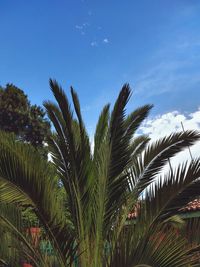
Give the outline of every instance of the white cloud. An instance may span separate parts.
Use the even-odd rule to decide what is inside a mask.
[[[109,44],[109,41],[106,37],[104,40],[103,38],[103,43],[107,44],[108,42]]]
[[[181,121],[183,123],[185,131],[186,130],[195,130],[200,131],[200,107],[199,109],[192,113],[188,114],[181,114],[180,112],[176,111],[170,112],[157,116],[154,118],[147,120],[141,128],[142,133],[147,134],[149,135],[152,140],[153,141],[157,140],[160,138],[170,134],[173,132],[182,131]],[[186,150],[180,153],[170,161],[173,166],[176,166],[180,163],[186,160],[191,160],[189,151],[187,148]],[[190,148],[193,158],[198,157],[200,157],[200,142],[197,142],[195,145]]]
[[[94,41],[89,44],[93,47],[97,47],[98,45],[99,44],[95,41]]]

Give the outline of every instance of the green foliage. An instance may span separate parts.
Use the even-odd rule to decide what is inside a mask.
[[[17,137],[20,140],[31,143],[35,147],[39,148],[43,147],[44,142],[49,133],[50,129],[50,125],[45,117],[45,113],[41,107],[35,105],[31,105],[27,97],[22,90],[18,88],[12,84],[7,84],[5,88],[1,87],[0,92],[0,129],[5,131],[14,133]]]
[[[45,266],[45,264],[43,256],[38,249],[34,247],[30,236],[27,236],[24,228],[22,222],[22,216],[21,209],[17,207],[13,204],[7,204],[0,202],[0,230],[1,238],[0,261],[0,266],[20,267],[22,258],[25,261],[31,262],[37,267]],[[1,263],[5,263],[2,266]]]
[[[10,135],[0,132],[0,203],[11,205],[15,204],[18,209],[30,209],[34,213],[44,230],[47,239],[51,242],[57,261],[57,266],[76,266],[77,260],[80,267],[140,267],[144,266],[175,267],[193,267],[199,260],[199,244],[195,240],[186,238],[184,224],[178,215],[179,209],[192,200],[199,196],[200,160],[196,159],[191,163],[184,163],[164,176],[160,174],[170,158],[200,139],[200,133],[193,131],[172,134],[155,142],[150,143],[147,136],[134,136],[136,131],[147,116],[152,106],[146,105],[137,109],[127,116],[125,112],[126,106],[131,94],[130,86],[125,84],[119,94],[112,112],[108,104],[103,108],[98,121],[94,138],[94,150],[92,151],[88,135],[82,118],[80,104],[76,92],[71,88],[72,101],[74,106],[73,111],[65,93],[61,87],[56,81],[50,80],[50,86],[57,102],[45,101],[44,106],[56,132],[47,138],[52,158],[52,163],[47,162],[29,145],[18,142]],[[43,257],[39,255],[29,247],[30,254],[39,266],[44,266]],[[132,221],[127,221],[128,213],[137,206],[137,218]],[[198,218],[196,224],[189,224],[190,229],[194,225],[200,229]],[[21,233],[12,227],[11,235]],[[20,241],[27,247],[26,241],[20,235]],[[177,234],[177,230],[182,229],[183,233]],[[0,258],[4,255],[0,247]],[[12,224],[12,220],[8,218],[8,222]]]

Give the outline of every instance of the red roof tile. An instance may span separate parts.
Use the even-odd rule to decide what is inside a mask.
[[[200,211],[200,199],[195,199],[195,200],[188,203],[185,207],[180,210],[180,211],[184,212],[199,211]]]
[[[188,203],[184,208],[180,209],[180,212],[185,212],[200,211],[200,199],[195,199],[195,200]],[[137,204],[134,208],[128,215],[128,219],[135,219],[138,215],[139,206],[141,205]]]
[[[133,219],[137,218],[138,214],[138,210],[140,209],[140,203],[137,203],[135,207],[133,209],[128,215],[128,219]]]

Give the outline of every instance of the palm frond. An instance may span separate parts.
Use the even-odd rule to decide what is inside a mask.
[[[137,236],[137,231],[133,225],[128,227],[124,229],[120,236],[118,241],[118,245],[115,249],[111,254],[110,262],[109,267],[122,267],[120,266],[129,267],[155,266],[164,267],[176,267],[195,266],[192,264],[195,264],[199,258],[198,256],[199,246],[195,245],[189,247],[185,239],[180,236],[178,236],[176,231],[171,228],[169,229],[158,226],[153,229],[148,231],[146,235],[141,237]],[[135,237],[136,234],[137,240]]]
[[[23,229],[22,216],[21,210],[13,204],[8,204],[0,203],[0,227],[1,241],[0,254],[0,258],[4,258],[4,260],[13,266],[19,266],[20,262],[20,258],[30,260],[34,263],[36,267],[44,266],[44,260],[40,252],[35,248],[31,242],[25,235],[25,230]]]
[[[23,201],[23,205],[31,206],[37,216],[47,232],[53,244],[60,253],[60,256],[64,262],[65,258],[67,240],[70,238],[70,242],[72,242],[72,238],[68,228],[65,222],[66,221],[60,201],[59,202],[56,182],[52,174],[52,170],[46,161],[41,158],[41,157],[31,146],[15,141],[14,137],[2,132],[0,134],[0,148],[1,152],[0,157],[0,181],[4,183],[4,185],[1,189],[1,195],[3,200],[8,202],[15,202],[19,205],[22,200],[18,201],[21,192]],[[11,195],[8,190],[12,187]]]
[[[146,203],[151,205],[148,208],[149,212],[156,215],[158,220],[164,220],[176,214],[181,213],[181,209],[185,207],[188,203],[196,198],[200,196],[200,160],[196,159],[191,163],[187,164],[187,163],[182,164],[177,167],[177,169],[172,172],[171,171],[167,174],[165,176],[161,176],[157,182],[153,185],[151,187],[147,193],[145,199]],[[146,215],[150,218],[150,214]]]
[[[126,135],[131,136],[137,131],[141,124],[147,117],[148,116],[151,109],[152,109],[153,105],[145,105],[141,107],[140,107],[135,110],[129,115],[127,117],[125,120]]]
[[[187,131],[185,132],[175,133],[161,139],[149,145],[143,154],[135,161],[133,166],[131,170],[132,171],[132,175],[138,179],[138,185],[137,183],[138,192],[142,192],[154,179],[156,175],[160,172],[171,157],[175,156],[175,155],[194,143],[199,140],[200,136],[199,132],[193,131]]]
[[[94,139],[94,155],[96,155],[98,151],[99,150],[102,143],[106,141],[107,136],[108,132],[109,114],[109,110],[110,106],[109,104],[105,106],[104,107],[99,117],[99,119],[96,128]]]

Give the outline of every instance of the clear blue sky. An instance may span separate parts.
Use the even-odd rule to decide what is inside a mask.
[[[161,114],[165,112],[176,110],[183,112],[192,112],[200,106],[200,0],[175,0],[171,1],[161,0],[15,0],[0,0],[0,84],[4,86],[8,82],[13,83],[24,90],[33,103],[42,104],[43,100],[52,98],[48,83],[50,77],[57,79],[67,91],[72,84],[79,94],[87,126],[93,128],[101,107],[107,102],[112,102],[124,82],[129,82],[133,90],[133,96],[130,102],[128,110],[145,103],[153,103],[155,106],[153,114]]]

